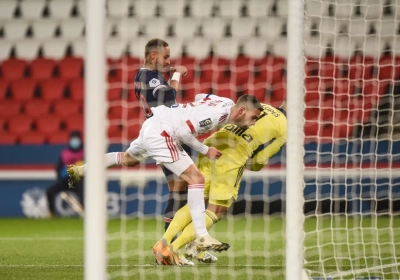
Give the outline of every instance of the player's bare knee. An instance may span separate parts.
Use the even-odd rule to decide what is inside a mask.
[[[187,191],[188,185],[188,183],[187,182],[183,180],[178,178],[179,179],[172,180],[168,182],[169,191],[171,192],[186,191]]]
[[[195,165],[192,165],[184,171],[180,176],[181,179],[187,182],[187,184],[191,185],[194,184],[204,184],[205,180],[204,181],[204,177],[200,172]]]

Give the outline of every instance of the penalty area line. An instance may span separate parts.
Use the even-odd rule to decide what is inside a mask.
[[[43,268],[72,267],[84,267],[84,265],[82,264],[71,265],[53,264],[0,264],[0,267],[6,268],[10,268],[35,267]],[[108,264],[107,267],[189,267],[187,266],[160,266],[153,264],[145,264],[141,265],[135,264],[129,265],[123,264],[119,265],[115,264]],[[229,267],[227,268],[233,267],[237,268],[246,267],[261,268],[265,268],[272,267],[270,268],[280,267],[282,267],[278,265],[216,265],[219,267]],[[197,266],[198,267],[208,267],[209,265],[202,264]]]

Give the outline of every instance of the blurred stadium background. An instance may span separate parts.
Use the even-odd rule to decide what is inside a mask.
[[[347,221],[349,214],[361,214],[371,220],[368,229],[379,229],[376,220],[393,233],[387,242],[388,248],[382,264],[397,263],[399,235],[392,230],[399,226],[394,219],[400,208],[400,175],[395,173],[400,163],[400,87],[398,81],[400,77],[400,0],[306,0],[305,5],[304,31],[305,53],[304,113],[305,155],[305,212],[311,216],[339,214]],[[285,0],[107,0],[106,41],[107,75],[103,82],[107,83],[107,132],[110,152],[124,149],[136,136],[144,119],[133,91],[133,78],[143,61],[144,44],[150,39],[157,37],[165,39],[170,44],[172,65],[185,65],[189,71],[182,81],[178,95],[178,102],[192,101],[196,93],[207,92],[235,99],[242,94],[251,93],[264,102],[279,106],[286,97],[287,20],[289,3]],[[44,191],[55,177],[53,167],[62,148],[67,145],[69,131],[76,129],[83,131],[85,32],[85,0],[0,0],[0,218],[40,217],[48,217]],[[285,210],[285,150],[271,160],[269,168],[258,174],[246,173],[239,199],[230,214],[265,214],[260,218],[265,224],[252,235],[261,239],[265,231],[271,231],[261,247],[266,249],[258,255],[256,250],[246,243],[238,254],[242,256],[261,256],[263,265],[273,268],[267,272],[261,270],[260,276],[283,277],[280,267],[284,250],[284,233],[282,224],[269,223],[269,217],[280,220]],[[108,208],[110,217],[156,217],[160,219],[168,190],[159,171],[154,171],[154,164],[142,165],[133,181],[116,170],[110,172]],[[22,238],[67,237],[53,232],[57,227],[67,229],[66,225],[43,225],[43,232],[26,236],[13,231],[0,232],[0,242],[11,247]],[[329,259],[338,250],[331,247],[323,258],[320,251],[314,253],[320,257],[311,261],[319,271],[340,271],[337,263],[326,269],[322,259]],[[58,216],[78,216],[68,204],[57,198]],[[310,232],[326,234],[318,223],[309,222]],[[398,266],[389,268],[388,275],[400,278]],[[0,274],[13,265],[0,259]],[[280,246],[276,252],[268,252],[275,237]],[[150,235],[153,240],[162,232],[162,223],[159,219],[156,234]],[[113,227],[120,239],[124,227],[119,225]],[[365,261],[372,255],[365,249],[360,254]],[[3,219],[4,227],[12,227],[13,220]],[[122,246],[114,246],[114,257],[122,250]],[[238,275],[245,276],[249,269],[244,266]],[[78,223],[74,237],[79,235],[82,229]],[[346,264],[344,270],[354,269],[353,265]],[[231,266],[230,255],[224,260]],[[144,183],[148,188],[135,188]],[[350,256],[350,263],[358,257]],[[65,265],[62,261],[52,265]],[[364,227],[355,225],[361,232]],[[387,218],[377,218],[381,213]],[[150,250],[150,242],[144,250]]]

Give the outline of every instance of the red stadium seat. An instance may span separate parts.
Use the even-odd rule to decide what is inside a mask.
[[[348,68],[348,75],[351,80],[355,80],[370,79],[372,78],[372,72],[374,65],[374,61],[373,57],[365,56],[361,55],[357,55],[350,58]]]
[[[70,117],[64,120],[65,123],[67,128],[67,131],[78,130],[80,131],[84,131],[84,120],[83,115],[75,115],[77,116]]]
[[[118,124],[110,124],[107,129],[107,133],[110,143],[121,143],[122,136],[123,132],[120,125]]]
[[[37,80],[43,80],[50,79],[53,75],[56,63],[53,59],[45,58],[35,58],[30,64],[30,69],[31,77]]]
[[[54,105],[54,114],[63,118],[63,119],[72,116],[79,114],[82,114],[82,105],[83,105],[80,101],[72,100],[58,100]]]
[[[219,76],[220,72],[222,72],[227,69],[229,69],[229,65],[230,65],[229,61],[226,59],[215,57],[208,57],[208,58],[201,60],[199,64],[201,70],[201,74],[200,78],[201,82],[216,82]]]
[[[389,82],[393,80],[397,80],[400,76],[400,67],[398,59],[396,59],[396,57],[390,55],[381,56],[379,60],[378,67],[378,76],[379,80]]]
[[[143,64],[142,60],[136,57],[123,57],[122,59],[114,60],[108,60],[108,70],[109,76],[122,78],[128,80],[133,80],[137,72]]]
[[[48,115],[37,119],[36,121],[36,125],[37,131],[38,131],[46,135],[50,135],[60,130],[61,126],[61,118],[57,116],[53,115]]]
[[[129,140],[133,140],[137,138],[139,134],[141,128],[141,124],[133,124],[128,127],[128,138]]]
[[[187,57],[182,57],[177,59],[171,63],[172,66],[183,65],[187,68],[187,73],[183,78],[182,76],[181,83],[183,85],[189,85],[195,81],[197,77],[196,78],[196,73],[199,67],[198,64],[197,60],[193,57],[189,57],[185,56]]]
[[[18,115],[20,116],[13,117],[8,120],[8,131],[14,134],[19,135],[29,132],[32,130],[32,121],[31,117],[23,115]]]
[[[52,78],[54,79],[45,80],[40,83],[42,99],[49,101],[54,101],[59,100],[64,98],[64,93],[66,88],[66,84],[65,80],[58,78]]]
[[[78,101],[83,101],[84,99],[84,80],[81,78],[77,78],[70,81],[69,81],[68,85],[72,99]]]
[[[27,62],[24,60],[13,58],[9,58],[11,59],[4,60],[1,65],[1,68],[2,78],[8,80],[14,80],[23,78],[26,70],[27,68]]]
[[[129,106],[118,104],[119,105],[114,105],[109,107],[108,114],[108,119],[111,120],[120,120],[124,118],[127,120],[137,119],[141,117],[141,115],[143,115],[141,108],[138,106],[132,107],[134,106],[129,105]]]
[[[256,60],[255,62],[255,66],[256,76],[259,75],[262,77],[264,77],[267,82],[271,84],[277,83],[282,81],[286,62],[284,58],[271,56],[264,57],[266,58]]]
[[[4,118],[8,119],[8,118],[16,116],[20,114],[21,112],[21,106],[19,102],[16,102],[12,100],[5,100],[1,102],[0,103],[0,118]]]
[[[5,145],[14,145],[17,141],[17,137],[16,135],[11,133],[7,131],[1,131],[0,129],[0,144]]]
[[[69,132],[65,131],[57,131],[59,132],[52,133],[52,134],[48,136],[47,141],[50,144],[63,144],[68,143],[69,137]]]
[[[15,80],[11,82],[10,88],[12,93],[12,98],[17,101],[29,101],[33,99],[37,84],[35,80],[28,78],[24,78],[16,80]]]
[[[1,79],[0,80],[0,100],[2,100],[6,99],[7,92],[9,89],[9,82],[5,80]]]
[[[19,136],[19,143],[22,144],[44,144],[46,140],[46,136],[41,133],[36,131],[31,131],[33,132],[24,133]]]
[[[59,73],[60,77],[67,80],[82,77],[83,65],[84,63],[82,58],[74,57],[65,57],[60,61],[58,65]]]
[[[34,118],[49,114],[50,104],[43,100],[32,100],[25,103],[24,110],[25,114],[31,117],[35,117]]]
[[[273,87],[273,93],[271,103],[272,106],[276,107],[280,107],[284,100],[286,100],[286,81],[282,81],[282,82],[274,84]]]

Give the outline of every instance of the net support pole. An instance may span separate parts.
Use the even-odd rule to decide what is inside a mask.
[[[290,280],[295,279],[302,279],[300,275],[303,275],[303,225],[304,221],[303,208],[303,180],[304,167],[303,163],[304,151],[304,135],[303,130],[304,120],[303,113],[304,95],[303,91],[304,75],[304,55],[303,38],[304,4],[303,0],[289,0],[288,5],[288,23],[287,27],[288,43],[287,76],[287,108],[288,128],[287,132],[286,189],[286,279]]]
[[[85,159],[88,164],[85,179],[85,204],[84,237],[85,242],[84,249],[84,259],[85,263],[84,274],[86,280],[105,280],[107,276],[106,255],[106,223],[107,219],[106,204],[106,180],[104,154],[106,145],[105,118],[105,64],[104,41],[105,0],[86,0],[86,38],[85,71]]]

